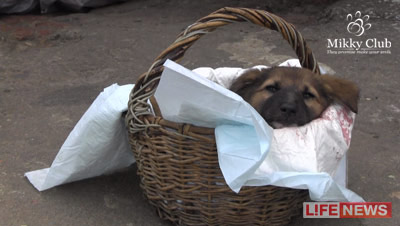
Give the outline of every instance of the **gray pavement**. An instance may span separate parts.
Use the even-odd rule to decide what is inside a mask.
[[[337,75],[356,81],[363,90],[349,153],[348,187],[368,201],[375,202],[384,201],[393,203],[393,219],[304,219],[300,217],[293,219],[292,225],[400,225],[400,141],[399,59],[400,41],[400,3],[396,0],[373,1],[343,0],[328,5],[329,1],[295,1],[292,7],[282,7],[279,1],[227,1],[186,1],[136,0],[121,4],[93,10],[88,13],[41,15],[17,15],[0,17],[0,226],[85,225],[111,226],[158,225],[171,225],[158,218],[154,210],[143,197],[138,185],[139,179],[133,166],[117,173],[60,186],[44,192],[37,192],[23,176],[25,172],[50,166],[58,150],[73,127],[94,99],[103,88],[115,83],[123,84],[134,83],[138,75],[147,70],[155,57],[171,43],[179,32],[199,18],[225,6],[238,6],[271,10],[294,24],[307,40],[319,61],[329,66]],[[248,24],[239,24],[225,27],[199,40],[190,50],[182,63],[189,68],[230,66],[246,67],[259,64],[274,64],[295,56],[286,42],[276,33]],[[390,54],[328,54],[328,39],[391,40]],[[371,28],[358,38],[346,31],[346,14],[359,11],[370,15]]]

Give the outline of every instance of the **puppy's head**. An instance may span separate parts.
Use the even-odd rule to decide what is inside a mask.
[[[357,107],[359,96],[359,89],[354,83],[337,77],[326,75],[317,75],[306,69],[290,67],[275,67],[267,69],[252,69],[248,71],[235,80],[230,89],[240,95],[258,111],[268,124],[275,128],[279,128],[293,126],[301,126],[319,117],[324,110],[334,101],[346,106],[352,111],[357,113]]]

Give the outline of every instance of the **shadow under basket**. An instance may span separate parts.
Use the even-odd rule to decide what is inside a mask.
[[[126,120],[129,132],[130,143],[136,159],[141,187],[145,196],[151,204],[155,206],[160,217],[168,220],[177,225],[287,225],[292,217],[301,214],[302,203],[308,199],[308,190],[295,189],[272,186],[244,186],[238,194],[232,191],[226,184],[219,167],[218,158],[213,128],[205,128],[187,124],[176,123],[163,119],[153,95],[156,89],[163,70],[163,64],[167,59],[178,61],[183,57],[186,50],[197,40],[205,34],[209,33],[217,28],[233,22],[250,22],[279,32],[288,42],[296,53],[302,66],[319,74],[319,68],[312,52],[307,46],[302,36],[293,25],[286,22],[281,18],[265,11],[245,8],[230,8],[226,7],[216,11],[192,24],[178,36],[177,40],[157,57],[149,70],[140,76],[130,95]]]

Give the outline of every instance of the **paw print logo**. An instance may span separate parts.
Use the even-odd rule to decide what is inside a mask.
[[[346,20],[350,22],[347,27],[348,32],[353,34],[357,36],[361,36],[365,31],[370,29],[371,28],[371,24],[366,22],[369,20],[369,15],[363,15],[365,16],[361,17],[361,12],[359,11],[357,11],[354,16],[354,20],[353,21],[353,16],[352,14],[348,14]]]

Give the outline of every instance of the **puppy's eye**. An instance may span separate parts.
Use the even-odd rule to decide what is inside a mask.
[[[277,92],[278,90],[279,92],[279,87],[275,85],[269,85],[268,87],[267,85],[265,89],[270,92],[273,93]]]
[[[315,95],[309,92],[304,92],[303,94],[303,98],[306,99],[310,99],[315,98]]]

